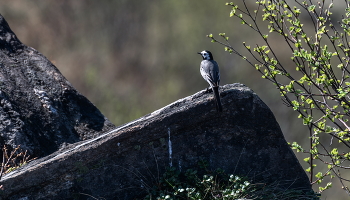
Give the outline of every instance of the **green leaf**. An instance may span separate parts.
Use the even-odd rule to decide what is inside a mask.
[[[308,7],[308,9],[311,13],[312,12],[315,10],[316,5],[312,5]]]
[[[338,155],[338,149],[337,148],[333,148],[331,152],[329,153],[332,155]]]
[[[323,176],[322,172],[318,172],[315,176],[315,177],[320,178]]]
[[[303,123],[304,125],[308,125],[311,124],[313,117],[311,115],[307,115],[309,116],[303,118]]]
[[[311,167],[309,167],[304,171],[309,172],[311,171]]]
[[[295,100],[294,99],[291,103],[293,104],[293,110],[298,110],[300,106],[299,102]]]
[[[233,7],[230,13],[230,17],[233,17],[234,16],[236,12],[236,8]]]

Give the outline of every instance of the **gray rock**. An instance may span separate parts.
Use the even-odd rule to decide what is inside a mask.
[[[12,31],[4,18],[0,14],[0,148],[5,144],[13,148],[20,144],[23,150],[28,150],[28,154],[34,157],[40,157],[48,155],[56,151],[63,145],[95,137],[105,131],[115,128],[115,126],[103,116],[97,108],[87,99],[76,91],[72,86],[62,75],[56,67],[44,56],[36,50],[21,43]]]
[[[92,139],[76,143],[41,159],[33,161],[19,169],[4,176],[0,183],[4,189],[1,194],[3,198],[12,200],[26,197],[30,199],[91,199],[86,195],[91,195],[96,198],[113,199],[135,199],[143,197],[149,188],[156,184],[159,179],[168,167],[172,166],[184,171],[191,168],[198,168],[198,162],[202,160],[208,162],[208,169],[214,170],[221,167],[226,173],[249,177],[253,183],[260,183],[275,184],[277,188],[311,190],[308,178],[292,151],[286,142],[278,124],[270,110],[253,91],[241,84],[233,84],[220,87],[223,106],[223,113],[216,112],[213,96],[202,91],[173,103],[152,113]]]

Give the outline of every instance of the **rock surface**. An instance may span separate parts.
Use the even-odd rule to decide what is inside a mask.
[[[29,155],[33,157],[42,157],[54,152],[67,143],[72,143],[95,137],[105,131],[115,128],[115,126],[105,118],[95,106],[87,99],[76,91],[72,86],[62,75],[56,67],[44,56],[36,50],[21,43],[12,31],[4,18],[0,14],[0,126],[0,148],[5,144],[13,148],[20,144],[23,150],[28,150]]]
[[[2,198],[11,200],[23,198],[28,199],[94,199],[90,195],[96,198],[107,199],[138,199],[145,195],[147,188],[156,184],[158,177],[162,175],[170,165],[184,171],[190,168],[198,168],[198,161],[203,160],[208,161],[208,169],[222,168],[226,173],[249,177],[254,183],[277,183],[277,187],[282,188],[311,190],[308,178],[292,151],[287,144],[277,122],[269,109],[252,90],[241,84],[232,84],[220,87],[223,107],[223,113],[216,112],[213,96],[202,91],[173,103],[152,113],[95,138],[71,145],[46,157],[33,161],[19,169],[4,176],[0,183],[4,189],[1,193]]]

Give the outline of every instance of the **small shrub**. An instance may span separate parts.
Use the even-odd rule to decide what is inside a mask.
[[[36,159],[30,159],[30,155],[27,154],[27,151],[22,151],[19,144],[15,149],[12,150],[12,151],[7,148],[5,144],[4,147],[2,149],[3,153],[3,157],[0,172],[0,180],[4,174],[11,172],[20,167],[24,165],[30,161]]]
[[[309,175],[311,185],[318,184],[320,193],[332,187],[335,178],[337,178],[344,191],[350,196],[349,181],[350,142],[350,80],[349,58],[350,46],[349,40],[350,30],[350,1],[311,1],[297,0],[293,1],[281,0],[269,1],[257,0],[253,7],[251,1],[243,0],[225,4],[231,7],[230,16],[235,18],[259,38],[258,41],[242,42],[247,53],[241,53],[235,45],[231,45],[225,33],[219,33],[219,40],[211,34],[207,35],[211,41],[223,45],[225,50],[239,56],[260,73],[264,79],[271,81],[279,91],[285,104],[297,113],[303,125],[307,126],[308,131],[301,135],[307,143],[302,145],[295,142],[290,143],[291,148],[306,155],[305,161],[308,166],[305,170]],[[343,13],[334,15],[333,6],[343,7]],[[280,51],[290,52],[286,60]],[[235,38],[234,43],[238,42]]]
[[[311,199],[319,199],[318,195],[310,191],[310,193],[305,193],[305,191],[289,190],[282,190],[276,187],[278,184],[265,185],[267,184],[253,184],[246,178],[231,174],[229,175],[225,174],[222,170],[218,170],[212,173],[205,174],[200,179],[196,170],[190,169],[186,170],[186,172],[182,173],[174,168],[169,168],[163,175],[159,182],[149,193],[144,199],[151,200],[168,200],[183,199],[200,200],[218,199],[223,200],[246,199],[277,200]]]

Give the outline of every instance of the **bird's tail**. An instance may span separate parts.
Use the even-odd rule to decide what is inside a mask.
[[[219,93],[219,86],[216,86],[212,87],[214,95],[216,102],[216,108],[218,112],[222,112],[222,106]]]

